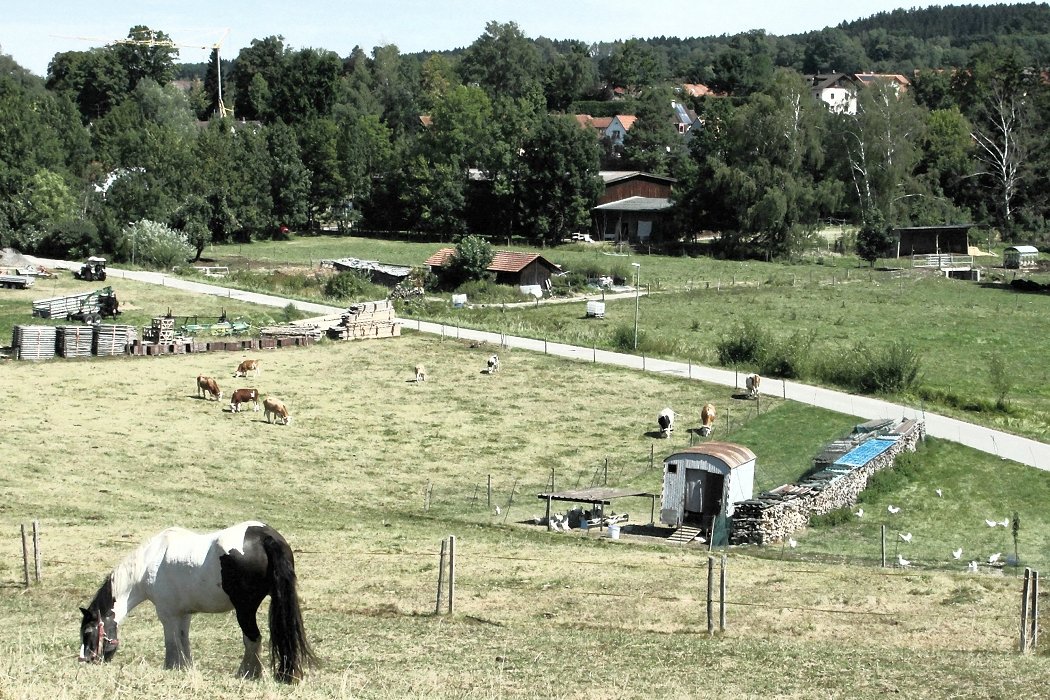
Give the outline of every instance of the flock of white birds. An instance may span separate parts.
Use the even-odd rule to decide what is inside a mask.
[[[986,525],[991,528],[997,527],[1010,528],[1010,518],[1005,518],[1001,520],[985,519]],[[903,554],[897,553],[897,563],[900,568],[906,568],[911,566],[912,560],[904,558]],[[910,532],[898,532],[898,537],[901,542],[911,544],[914,535]],[[995,552],[987,557],[987,564],[993,565],[1000,561],[1002,552]],[[967,572],[978,572],[980,564],[977,560],[971,560],[967,567]],[[952,559],[957,560],[962,559],[963,548],[959,547],[951,551]],[[890,515],[896,515],[901,512],[901,508],[889,503],[887,510]],[[864,518],[864,510],[861,506],[853,514],[858,518]],[[791,548],[795,548],[798,544],[797,540],[791,538],[786,541]],[[934,491],[938,498],[943,498],[943,489],[938,488]]]

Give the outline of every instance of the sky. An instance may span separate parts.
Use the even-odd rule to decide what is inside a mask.
[[[18,64],[44,77],[48,63],[57,52],[86,50],[126,36],[130,28],[139,24],[167,33],[175,42],[207,47],[221,41],[221,54],[231,59],[253,40],[281,34],[290,49],[314,48],[331,50],[344,57],[359,45],[369,54],[374,47],[394,44],[404,53],[467,47],[483,34],[488,21],[515,22],[526,36],[594,42],[670,36],[682,38],[734,34],[759,29],[775,35],[802,33],[896,9],[951,3],[916,3],[912,0],[840,0],[830,3],[759,0],[701,0],[655,3],[621,0],[396,0],[389,3],[345,0],[7,0],[0,24],[0,53],[11,55]],[[207,61],[208,50],[188,48],[180,51],[181,62]],[[954,4],[997,4],[970,0]]]

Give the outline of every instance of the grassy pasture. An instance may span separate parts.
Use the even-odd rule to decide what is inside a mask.
[[[1050,295],[1015,293],[1004,284],[963,282],[909,269],[894,269],[899,260],[875,269],[857,266],[857,259],[828,256],[816,263],[792,264],[649,255],[610,256],[608,247],[571,245],[542,251],[546,257],[570,270],[597,267],[631,276],[630,262],[640,262],[641,282],[655,292],[639,301],[640,348],[648,354],[714,365],[716,342],[749,318],[783,340],[797,333],[810,342],[809,360],[820,364],[857,345],[884,345],[899,337],[914,345],[923,359],[917,390],[889,398],[1044,441],[1050,440],[1050,369],[1040,343],[1050,334]],[[438,304],[405,309],[425,319],[582,345],[614,348],[627,331],[634,331],[635,300],[623,299],[607,301],[605,321],[584,320],[582,303],[525,307],[456,309]],[[301,264],[327,257],[357,257],[418,265],[442,244],[375,240],[352,237],[310,237],[281,242],[236,246],[212,246],[206,254],[219,260],[257,260]],[[995,355],[1014,379],[1007,395],[1009,411],[996,410],[990,364]]]
[[[609,483],[659,490],[661,456],[686,442],[697,408],[706,400],[734,408],[729,436],[720,422],[715,437],[745,443],[759,455],[758,488],[798,477],[819,445],[851,427],[851,417],[765,399],[761,416],[746,402],[731,402],[729,389],[505,350],[501,374],[481,374],[489,349],[410,334],[396,340],[331,344],[265,353],[260,378],[230,379],[239,353],[3,364],[2,371],[11,406],[0,440],[5,467],[0,479],[0,613],[10,634],[0,636],[0,698],[79,698],[144,695],[187,698],[282,697],[628,698],[747,697],[1002,697],[1036,692],[1050,682],[1048,657],[1021,658],[1014,651],[1019,583],[1014,575],[967,575],[917,549],[911,572],[842,564],[839,560],[864,561],[878,545],[868,535],[883,501],[869,505],[873,519],[801,533],[798,550],[734,549],[729,558],[729,629],[711,640],[705,633],[706,551],[631,537],[616,543],[592,534],[556,534],[519,522],[543,511],[536,496],[554,470],[559,487],[588,484],[609,459]],[[242,647],[232,616],[196,616],[193,635],[196,668],[191,674],[162,672],[162,632],[147,604],[124,624],[117,662],[101,668],[75,664],[78,611],[114,564],[142,540],[171,523],[207,530],[248,518],[265,519],[287,534],[296,554],[308,631],[325,664],[297,689],[232,679]],[[985,513],[1023,512],[1022,556],[1047,561],[1049,476],[936,442],[923,452],[914,479],[891,485],[877,497],[899,504],[919,543],[964,537],[968,548],[1001,544],[977,540]],[[198,372],[217,376],[224,390],[250,385],[286,400],[295,419],[290,427],[267,425],[258,414],[228,414],[220,404],[195,398],[193,379]],[[458,536],[457,613],[433,617],[438,543],[449,532]],[[17,525],[37,517],[42,523],[46,579],[23,593]],[[652,440],[655,413],[668,404],[687,414],[671,441]],[[648,500],[615,504],[637,523],[648,521]],[[412,365],[422,360],[430,371],[426,384],[410,382]],[[499,518],[485,505],[484,484],[491,474]],[[934,487],[944,485],[946,499],[934,502]],[[428,488],[434,493],[428,513],[422,508]],[[658,467],[648,467],[653,443]]]

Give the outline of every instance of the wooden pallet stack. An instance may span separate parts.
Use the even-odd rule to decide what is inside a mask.
[[[158,344],[170,344],[174,343],[174,337],[175,319],[172,317],[154,317],[151,322],[151,326],[143,328],[143,341]]]
[[[329,328],[327,332],[329,338],[340,340],[394,337],[400,336],[401,324],[395,320],[393,304],[388,300],[364,302],[350,306],[342,315],[339,324]]]
[[[56,354],[61,357],[70,358],[91,356],[94,336],[94,328],[89,325],[79,325],[75,326],[56,326]]]
[[[44,360],[54,358],[56,347],[56,328],[52,326],[38,326],[16,325],[13,330],[12,339],[12,347],[17,349],[17,358],[28,360]]]
[[[315,341],[319,340],[323,337],[325,333],[321,326],[315,325],[278,325],[263,327],[260,331],[261,338],[284,338],[307,337],[311,338]]]
[[[95,329],[93,351],[96,356],[109,356],[126,354],[129,345],[135,341],[137,337],[136,329],[133,325],[111,324],[99,324]]]

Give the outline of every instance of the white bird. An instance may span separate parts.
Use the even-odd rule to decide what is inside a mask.
[[[937,488],[935,491],[935,492],[938,497],[942,497],[943,495],[943,493],[941,488]]]
[[[497,505],[494,510],[496,516],[500,515],[501,511],[501,508]]]
[[[890,514],[895,514],[899,512],[900,508],[892,505],[888,505],[887,509]]]
[[[702,544],[706,543],[708,541],[702,536],[698,536],[694,538],[695,540],[696,541]]]
[[[953,558],[957,560],[961,558],[961,553],[962,555],[963,549],[959,548],[952,551]]]
[[[864,512],[864,508],[859,508],[854,514],[858,517],[863,517]]]
[[[1009,527],[1009,523],[1010,524],[1008,519],[1005,519],[1001,521],[996,524],[1000,525],[1005,528]]]
[[[912,561],[904,559],[902,555],[898,554],[898,564],[903,568],[909,567]]]
[[[795,548],[797,546],[797,542],[794,538],[790,538],[789,537],[788,544],[791,548]]]
[[[910,543],[912,539],[912,533],[908,532],[909,533],[899,533],[899,536],[901,540],[905,542]]]
[[[988,557],[988,563],[991,564],[995,563],[1000,559],[1001,555],[1002,554],[997,552],[993,554]]]
[[[992,528],[996,527],[998,523],[996,521],[987,519],[985,521],[988,527],[992,527]]]
[[[975,559],[974,561],[969,562],[968,568],[968,572],[977,572],[978,570],[978,563]]]

